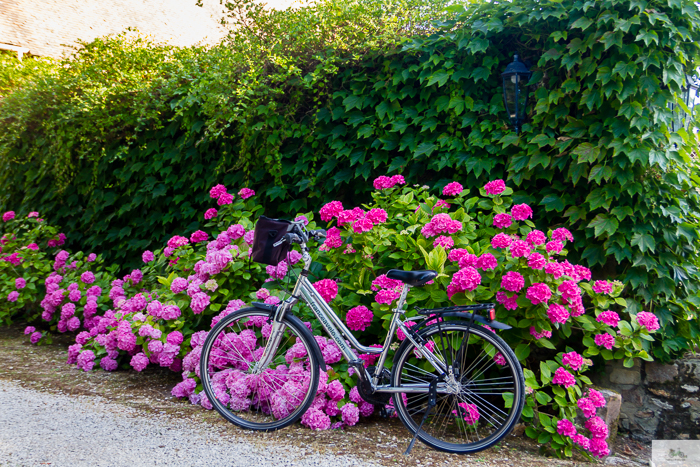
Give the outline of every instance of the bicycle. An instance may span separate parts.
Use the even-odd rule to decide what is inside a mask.
[[[504,341],[488,328],[509,329],[507,325],[495,321],[493,303],[430,309],[417,309],[419,318],[404,319],[404,306],[409,289],[424,285],[438,275],[435,271],[414,271],[390,270],[386,276],[404,283],[382,348],[361,345],[307,278],[312,260],[307,242],[312,239],[320,243],[326,235],[324,230],[306,230],[302,222],[292,222],[286,235],[276,245],[283,242],[300,245],[304,266],[289,297],[276,306],[257,303],[226,316],[210,331],[202,347],[200,370],[204,391],[215,409],[227,420],[244,429],[271,431],[283,428],[298,420],[311,406],[317,393],[320,371],[327,371],[321,349],[311,332],[291,310],[300,301],[305,302],[358,376],[358,390],[364,401],[384,407],[392,398],[396,413],[413,437],[406,454],[410,452],[417,438],[435,449],[455,453],[474,453],[493,446],[505,437],[519,420],[524,403],[525,389],[522,369],[514,353]],[[384,366],[394,335],[399,330],[406,336],[395,353],[391,371]],[[378,355],[377,364],[367,368],[352,348],[364,354]],[[476,312],[488,311],[488,318]]]

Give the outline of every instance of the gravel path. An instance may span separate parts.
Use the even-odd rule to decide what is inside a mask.
[[[53,467],[70,466],[144,466],[157,465],[180,466],[237,466],[256,467],[279,466],[375,466],[352,456],[333,456],[294,446],[268,443],[263,439],[256,446],[247,440],[229,436],[223,439],[216,428],[205,423],[173,418],[162,415],[146,414],[122,405],[108,402],[96,396],[72,396],[52,394],[23,388],[15,383],[0,380],[0,466],[24,466],[49,465]]]

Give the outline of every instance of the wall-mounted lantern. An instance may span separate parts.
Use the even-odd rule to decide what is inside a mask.
[[[527,84],[531,77],[532,73],[523,62],[521,62],[518,55],[516,54],[512,63],[509,63],[502,75],[504,104],[510,121],[515,128],[516,134],[519,133],[521,127],[525,120],[529,94],[529,87]]]

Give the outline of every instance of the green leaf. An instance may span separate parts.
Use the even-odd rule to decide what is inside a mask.
[[[652,236],[648,234],[636,233],[632,235],[631,245],[638,246],[641,251],[645,252],[649,251],[654,252],[656,247],[656,242]]]
[[[587,162],[591,163],[596,161],[600,153],[600,149],[594,146],[590,143],[582,143],[575,148],[572,152],[575,155],[579,156],[579,162]]]
[[[609,237],[617,231],[619,224],[618,220],[613,217],[610,217],[606,214],[601,213],[596,216],[588,225],[587,227],[595,229],[595,236],[598,237],[604,233],[607,233]]]
[[[572,23],[570,27],[571,29],[578,28],[579,28],[584,31],[593,24],[593,21],[589,19],[584,16],[582,16]]]
[[[518,345],[515,350],[515,354],[519,361],[523,361],[529,356],[530,352],[530,346],[529,344],[525,344],[524,343]]]

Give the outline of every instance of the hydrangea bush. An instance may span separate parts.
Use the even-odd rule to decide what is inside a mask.
[[[314,251],[314,285],[365,345],[381,346],[402,284],[385,276],[387,269],[434,269],[440,274],[424,287],[412,289],[408,299],[407,317],[417,316],[412,306],[431,307],[496,302],[496,318],[513,328],[499,333],[513,348],[524,367],[528,395],[522,417],[528,424],[527,435],[551,446],[559,455],[571,455],[575,447],[598,458],[608,454],[607,431],[595,411],[605,403],[584,373],[602,360],[621,359],[630,367],[634,358],[651,359],[648,353],[651,335],[660,325],[652,313],[628,313],[620,284],[593,277],[590,270],[565,260],[574,237],[564,225],[541,231],[532,223],[533,209],[525,204],[512,205],[511,191],[502,180],[494,180],[472,195],[457,182],[448,183],[437,196],[424,186],[407,187],[402,175],[377,177],[371,203],[356,208],[334,201],[322,206],[317,217],[311,212],[299,216],[310,228],[327,227],[327,240]],[[171,393],[211,409],[200,383],[199,362],[202,345],[209,329],[225,316],[255,300],[277,305],[299,274],[301,254],[293,250],[280,265],[264,267],[249,260],[254,224],[260,209],[250,188],[231,193],[221,184],[210,190],[213,205],[200,215],[209,223],[188,236],[175,235],[159,250],[142,252],[143,266],[118,280],[96,262],[97,257],[59,251],[48,269],[43,270],[46,293],[41,303],[43,318],[55,324],[57,331],[80,331],[69,351],[68,362],[88,372],[98,365],[109,372],[121,367],[142,371],[151,364],[182,373],[183,380]],[[352,425],[375,409],[360,398],[352,373],[334,342],[325,338],[309,310],[301,305],[296,312],[316,336],[329,371],[321,375],[317,398],[301,422],[315,430]],[[589,419],[582,428],[573,424],[579,410]],[[266,323],[260,322],[252,330],[257,338],[264,335]],[[367,367],[375,363],[377,355],[360,355]],[[35,329],[25,331],[35,341]],[[293,360],[294,348],[284,349]],[[398,342],[406,338],[399,331]]]

